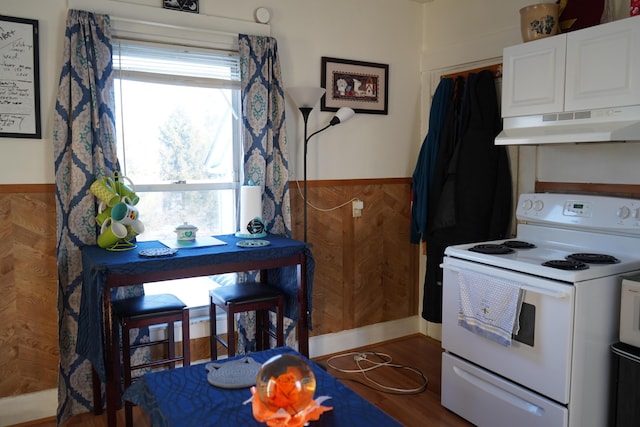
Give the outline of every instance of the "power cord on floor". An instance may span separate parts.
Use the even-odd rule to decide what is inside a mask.
[[[373,352],[351,352],[330,357],[326,362],[328,366],[339,372],[346,373],[362,373],[363,377],[369,382],[376,386],[372,387],[369,384],[359,381],[347,378],[341,378],[358,382],[366,386],[388,393],[401,394],[415,394],[426,390],[428,383],[428,379],[419,369],[407,366],[392,363],[392,358],[388,354]],[[422,383],[419,387],[409,389],[393,387],[382,384],[370,378],[366,372],[385,367],[408,370],[420,376]],[[344,358],[352,358],[358,369],[346,369],[338,367],[331,362]],[[379,357],[380,361],[371,360],[371,356]]]

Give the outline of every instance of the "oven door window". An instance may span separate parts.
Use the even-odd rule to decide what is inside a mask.
[[[519,321],[520,328],[517,335],[513,335],[513,340],[529,346],[534,347],[535,339],[535,317],[536,309],[534,305],[524,302],[523,302],[520,313]]]

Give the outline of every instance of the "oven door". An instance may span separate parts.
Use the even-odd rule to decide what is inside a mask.
[[[565,405],[569,402],[575,290],[574,286],[563,283],[450,257],[444,257],[442,335],[442,347],[447,351]],[[524,290],[524,296],[520,319],[520,330],[509,347],[502,345],[468,330],[458,324],[459,302],[460,295],[459,276],[463,270],[497,279]]]

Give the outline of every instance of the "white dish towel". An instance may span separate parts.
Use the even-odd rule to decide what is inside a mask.
[[[498,279],[487,275],[466,271],[461,271],[458,276],[460,296],[459,305],[458,324],[478,335],[489,339],[506,347],[511,346],[512,336],[519,332],[519,317],[525,292],[516,284]]]

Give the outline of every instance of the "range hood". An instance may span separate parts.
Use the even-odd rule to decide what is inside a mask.
[[[529,145],[569,143],[608,142],[623,142],[640,141],[640,106],[626,106],[624,107],[582,111],[504,118],[503,123],[503,130],[495,139],[495,145]]]

